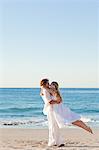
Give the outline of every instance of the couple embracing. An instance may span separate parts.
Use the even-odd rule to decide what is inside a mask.
[[[66,126],[68,124],[72,124],[80,127],[91,133],[92,133],[92,131],[90,127],[86,125],[83,121],[79,120],[81,119],[81,116],[78,114],[70,110],[70,108],[63,104],[62,97],[59,90],[59,86],[57,82],[52,82],[50,85],[48,79],[42,79],[40,83],[41,90],[40,94],[44,102],[44,107],[43,111],[44,115],[47,115],[49,131],[49,137],[48,146],[57,146],[61,147],[64,146],[64,141],[61,136],[60,132],[60,128],[62,128]]]

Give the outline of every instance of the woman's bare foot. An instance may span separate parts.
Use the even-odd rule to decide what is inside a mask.
[[[91,128],[89,126],[88,128],[87,132],[88,130],[92,135],[93,133],[93,132]]]

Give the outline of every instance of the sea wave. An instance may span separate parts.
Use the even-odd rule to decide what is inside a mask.
[[[22,125],[20,126],[25,125],[30,125],[34,127],[35,126],[39,126],[44,127],[48,126],[48,123],[47,118],[38,118],[34,117],[36,118],[30,117],[32,118],[26,118],[22,119],[22,118],[17,119],[13,119],[11,118],[6,120],[4,119],[0,120],[0,127],[7,126],[19,126]],[[97,119],[84,116],[81,116],[81,120],[85,122],[86,123],[99,123],[99,118]]]
[[[37,107],[33,108],[35,107],[22,107],[24,108],[20,107],[21,108],[17,107],[13,107],[11,108],[2,108],[0,109],[0,113],[7,112],[20,112],[21,111],[22,112],[34,110],[32,111],[36,110],[34,111],[38,110],[36,111],[41,110],[43,109],[39,107]]]
[[[88,123],[89,122],[93,122],[93,123],[97,122],[98,124],[99,120],[99,117],[98,119],[86,117],[81,116],[81,120],[84,122]]]
[[[0,125],[3,126],[12,126],[25,125],[31,125],[29,124],[38,125],[43,125],[47,120],[43,118],[42,119],[38,118],[29,118],[25,119],[27,118],[21,119],[23,118],[15,119],[10,119],[12,118],[5,120],[6,119],[2,120],[4,119],[0,120]]]
[[[86,89],[82,88],[77,89],[79,88],[72,88],[74,89],[70,88],[64,88],[66,89],[61,89],[61,93],[63,94],[64,93],[73,93],[74,95],[74,93],[78,94],[76,93],[81,94],[79,93],[84,94],[82,93],[87,94],[99,94],[99,88],[89,88],[91,89],[87,88],[89,89],[85,88]]]

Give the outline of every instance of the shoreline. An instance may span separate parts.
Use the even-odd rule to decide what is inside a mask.
[[[56,146],[50,147],[47,146],[48,138],[48,129],[34,129],[20,128],[22,129],[16,128],[0,128],[0,150],[15,150],[13,149],[20,150],[55,150],[60,149]],[[61,134],[64,139],[65,146],[61,148],[63,149],[60,150],[92,150],[99,150],[99,129],[97,129],[93,128],[94,135],[87,132],[82,129],[78,128],[77,129],[71,128],[65,129],[60,129]]]
[[[43,130],[48,130],[48,126],[40,126],[42,127],[38,126],[2,126],[1,125],[0,130],[3,129],[20,129],[18,130],[23,129],[29,130],[27,129],[34,130],[40,130],[38,129]],[[75,130],[79,128],[79,127],[72,125],[68,126],[67,126],[63,128],[65,130],[72,129],[70,130],[74,129]],[[86,124],[92,128],[92,129],[99,130],[99,126],[93,126]]]

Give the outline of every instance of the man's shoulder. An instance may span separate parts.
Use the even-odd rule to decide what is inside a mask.
[[[44,93],[50,94],[47,89],[43,88],[42,89],[43,93],[46,94]]]
[[[44,93],[48,92],[47,89],[43,88],[43,92],[46,92]]]

